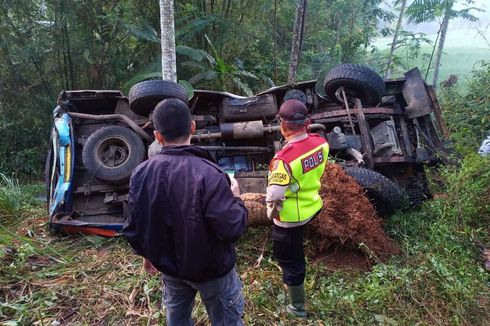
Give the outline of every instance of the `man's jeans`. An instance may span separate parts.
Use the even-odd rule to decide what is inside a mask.
[[[191,315],[197,291],[199,292],[213,326],[243,326],[242,318],[244,308],[244,299],[242,291],[242,284],[236,270],[232,269],[229,273],[222,277],[207,282],[197,283],[162,274],[162,279],[164,283],[163,296],[164,305],[166,306],[167,325],[172,326],[184,326],[193,325]]]

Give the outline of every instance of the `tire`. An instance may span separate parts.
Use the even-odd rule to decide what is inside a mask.
[[[373,70],[366,66],[355,64],[341,64],[330,71],[326,76],[324,85],[326,96],[331,99],[341,104],[342,104],[342,101],[336,97],[335,92],[341,87],[345,88],[347,97],[359,98],[364,105],[374,106],[379,103],[385,91],[385,85],[383,79]]]
[[[399,187],[392,181],[378,172],[364,168],[354,167],[348,167],[343,169],[347,174],[355,179],[358,184],[366,190],[368,198],[374,205],[377,212],[380,216],[387,216],[394,212],[399,206],[400,208],[402,196]]]
[[[150,80],[141,82],[131,87],[128,97],[131,110],[139,115],[148,116],[149,114],[159,102],[167,98],[176,98],[188,103],[188,94],[186,89],[182,86],[174,82],[166,80]]]
[[[106,126],[96,131],[89,136],[83,147],[82,154],[82,160],[85,167],[90,174],[98,179],[112,183],[123,183],[128,181],[132,171],[145,159],[145,148],[143,143],[137,134],[130,129],[122,126]]]
[[[432,198],[428,183],[427,177],[423,169],[419,170],[416,174],[410,178],[410,183],[406,186],[404,190],[406,194],[411,205],[416,206],[421,205],[424,201]]]

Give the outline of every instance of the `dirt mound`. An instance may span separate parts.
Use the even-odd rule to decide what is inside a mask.
[[[324,251],[330,245],[339,243],[354,247],[361,245],[361,249],[369,254],[373,254],[381,259],[387,255],[397,253],[398,249],[393,240],[386,235],[382,227],[382,220],[377,216],[374,208],[366,196],[363,189],[358,185],[354,179],[347,175],[339,165],[333,164],[328,164],[321,181],[320,195],[324,202],[324,208],[317,217],[310,224],[308,231],[308,238],[312,240],[313,249],[318,253]]]
[[[336,164],[328,164],[321,182],[320,194],[324,201],[324,207],[320,214],[309,224],[306,235],[309,244],[307,251],[310,256],[322,255],[329,247],[340,245],[354,249],[360,248],[369,255],[373,255],[380,259],[399,251],[393,240],[386,235],[382,227],[382,220],[377,216],[374,208],[365,195],[364,190]],[[266,215],[265,195],[247,193],[240,196],[249,211],[249,226],[272,224]]]

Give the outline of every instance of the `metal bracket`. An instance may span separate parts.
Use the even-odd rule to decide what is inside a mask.
[[[104,204],[110,204],[121,203],[126,200],[128,199],[128,194],[122,195],[120,195],[114,192],[115,193],[109,194],[111,193],[106,193],[104,200]]]
[[[370,136],[370,132],[368,124],[365,117],[361,101],[357,98],[355,98],[357,111],[357,115],[359,127],[361,134],[361,138],[363,143],[364,153],[364,160],[366,164],[369,169],[374,169],[373,152]]]
[[[91,191],[90,186],[89,184],[85,184],[81,187],[83,191],[83,193],[85,196],[89,196],[91,195]]]
[[[345,93],[345,89],[342,87],[338,89],[336,93],[336,96],[339,97],[338,92],[342,92],[341,93],[348,117],[348,118],[353,135],[357,135],[356,134],[354,126],[350,112],[350,109],[348,103],[347,97]]]

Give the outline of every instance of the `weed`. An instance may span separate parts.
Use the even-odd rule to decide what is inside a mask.
[[[22,215],[29,212],[27,212],[29,208],[37,208],[42,205],[42,200],[39,199],[42,187],[40,184],[19,185],[19,182],[13,177],[9,177],[2,173],[0,173],[0,223],[6,225],[22,219]]]

